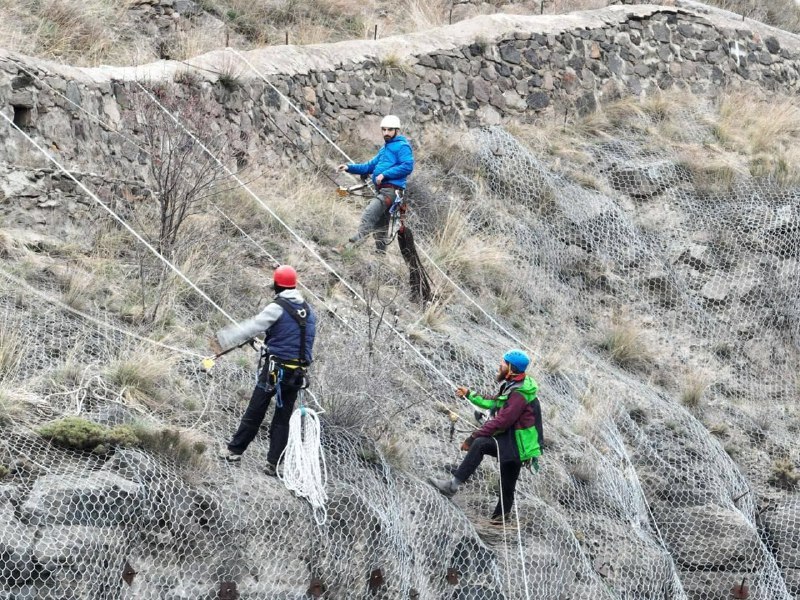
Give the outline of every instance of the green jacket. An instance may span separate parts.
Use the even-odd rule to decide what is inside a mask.
[[[538,399],[538,385],[532,377],[526,376],[522,379],[504,381],[497,396],[492,398],[486,398],[474,393],[468,393],[468,399],[476,405],[493,411],[491,418],[470,437],[493,437],[508,432],[513,432],[518,458],[523,462],[541,455],[541,445],[543,441],[543,434],[540,405]],[[505,454],[513,452],[509,449]]]
[[[497,412],[507,402],[509,394],[515,390],[524,396],[528,403],[532,402],[538,395],[538,384],[532,377],[526,375],[522,382],[507,380],[503,382],[499,391],[498,395],[491,397],[485,397],[471,390],[468,393],[466,397],[472,403],[482,409],[488,410],[493,414]]]

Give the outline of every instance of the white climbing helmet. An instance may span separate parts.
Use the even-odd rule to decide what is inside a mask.
[[[400,120],[397,116],[393,115],[386,115],[382,120],[380,126],[382,128],[386,128],[399,129],[401,128],[401,124]]]

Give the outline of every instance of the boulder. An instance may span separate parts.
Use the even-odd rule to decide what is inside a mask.
[[[675,561],[684,570],[712,570],[722,572],[734,572],[758,570],[763,565],[764,559],[763,547],[756,529],[748,523],[740,512],[712,504],[708,504],[684,509],[665,508],[654,513],[660,530]]]
[[[608,179],[613,188],[624,193],[636,199],[646,199],[656,196],[680,181],[680,173],[675,163],[667,160],[661,160],[650,162],[631,160],[611,162],[606,169]]]
[[[12,504],[7,501],[0,501],[0,583],[9,586],[20,586],[36,580],[41,570],[40,566],[34,561],[32,544],[34,537],[34,529],[22,523],[16,519]]]
[[[762,519],[766,541],[770,549],[780,564],[795,570],[800,570],[800,498],[788,498],[780,505],[776,509],[767,511],[762,515]]]
[[[732,283],[728,280],[719,276],[714,276],[702,287],[700,294],[704,299],[712,304],[723,304],[727,302],[732,289]]]
[[[705,245],[692,243],[681,252],[678,260],[684,263],[693,269],[700,271],[706,271],[712,264],[709,248]]]
[[[21,508],[22,518],[31,525],[72,525],[115,526],[134,518],[139,509],[141,489],[139,485],[110,472],[99,471],[72,475],[47,475],[37,479]]]

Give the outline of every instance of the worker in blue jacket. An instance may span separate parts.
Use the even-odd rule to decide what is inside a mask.
[[[379,253],[384,253],[387,245],[387,236],[390,219],[390,209],[397,199],[401,205],[405,192],[407,177],[414,169],[414,159],[412,149],[407,139],[399,133],[401,126],[400,119],[394,115],[388,115],[381,121],[381,129],[385,144],[371,160],[365,163],[340,164],[338,170],[358,175],[370,175],[378,191],[377,196],[369,204],[363,214],[357,233],[348,239],[352,245],[372,232],[375,239],[376,249]]]

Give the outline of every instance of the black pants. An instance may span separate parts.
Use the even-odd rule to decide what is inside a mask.
[[[255,437],[264,419],[271,400],[277,394],[278,388],[270,385],[267,380],[269,365],[267,361],[262,370],[258,384],[253,391],[251,398],[246,410],[241,419],[239,427],[228,445],[230,451],[239,454],[244,452]],[[298,393],[299,387],[292,382],[280,382],[280,390],[282,406],[276,405],[269,432],[270,438],[270,444],[267,457],[267,461],[272,464],[276,464],[287,444],[289,432],[289,422]]]
[[[522,465],[518,458],[516,448],[509,445],[515,442],[512,435],[503,435],[497,439],[488,437],[478,438],[472,443],[466,456],[454,474],[455,478],[462,482],[466,482],[480,465],[485,455],[498,457],[498,445],[500,448],[500,461],[501,495],[494,510],[492,517],[504,514],[509,514],[513,505],[516,486]]]

